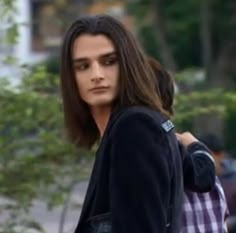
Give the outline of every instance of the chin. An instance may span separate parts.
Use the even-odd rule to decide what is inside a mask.
[[[97,99],[97,100],[90,103],[89,105],[92,107],[101,107],[108,106],[112,106],[113,100],[111,99]]]
[[[86,97],[88,98],[83,100],[89,105],[87,106],[93,107],[97,107],[112,106],[114,101],[116,100],[115,95],[107,94],[109,93],[103,93],[105,94],[95,95],[88,96]]]
[[[90,106],[95,107],[103,107],[112,106],[112,102],[99,102],[95,103],[92,105]]]

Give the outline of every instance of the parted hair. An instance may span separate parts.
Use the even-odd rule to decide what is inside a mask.
[[[137,41],[130,31],[126,29],[124,25],[114,18],[107,15],[97,15],[95,16],[83,16],[74,21],[65,34],[62,45],[61,57],[60,78],[62,96],[64,113],[64,118],[66,131],[69,138],[74,144],[91,148],[92,145],[98,141],[100,137],[98,128],[86,103],[80,97],[76,82],[73,66],[73,46],[76,39],[82,34],[97,35],[104,35],[112,41],[116,50],[119,66],[119,90],[117,98],[112,109],[117,109],[134,105],[141,105],[150,107],[150,108],[164,112],[160,98],[158,94],[158,89],[155,83],[155,77],[147,58]]]

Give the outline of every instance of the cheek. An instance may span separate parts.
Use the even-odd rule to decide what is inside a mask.
[[[113,86],[118,86],[119,82],[119,77],[120,75],[119,68],[115,66],[113,67],[109,70],[108,78],[109,76]]]
[[[116,75],[115,80],[115,84],[117,91],[120,89],[120,73],[119,69],[116,69]]]
[[[83,96],[86,88],[85,78],[84,80],[81,76],[79,78],[77,74],[76,76],[76,83],[79,94],[81,97]]]

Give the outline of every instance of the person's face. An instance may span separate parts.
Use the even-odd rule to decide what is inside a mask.
[[[74,43],[73,50],[73,64],[75,75],[77,85],[80,97],[91,108],[98,107],[102,107],[106,106],[111,107],[118,94],[119,82],[119,67],[117,55],[114,45],[110,39],[103,35],[95,35],[83,34],[76,39]]]

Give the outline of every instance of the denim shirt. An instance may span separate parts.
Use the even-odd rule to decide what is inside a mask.
[[[89,219],[88,220],[86,224],[85,231],[84,233],[112,233],[112,228],[111,224],[110,213],[107,213],[99,215],[93,217]]]

